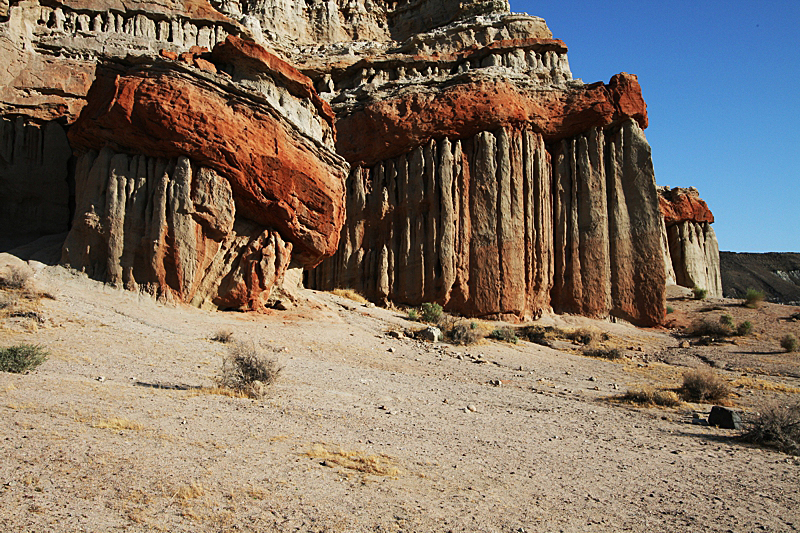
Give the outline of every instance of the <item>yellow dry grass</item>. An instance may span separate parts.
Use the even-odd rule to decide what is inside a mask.
[[[135,421],[130,420],[126,418],[112,417],[96,422],[94,422],[90,425],[95,428],[117,430],[140,430],[145,429],[143,425]]]
[[[252,397],[245,391],[241,391],[221,386],[216,386],[212,387],[203,387],[190,390],[188,394],[189,397],[193,397],[203,395],[217,395],[235,398],[248,399]]]
[[[172,497],[175,499],[185,501],[202,497],[206,494],[206,490],[202,483],[193,480],[191,483],[178,486],[173,492]]]
[[[369,301],[356,291],[351,289],[334,289],[332,292],[334,295],[346,298],[361,304],[365,304]]]
[[[392,458],[384,454],[370,454],[360,451],[347,451],[337,447],[330,447],[325,443],[313,443],[308,451],[300,455],[317,459],[321,459],[329,463],[335,464],[344,468],[368,474],[393,478],[398,478],[401,473],[400,469]]]
[[[743,376],[735,380],[731,383],[731,387],[755,390],[761,390],[775,392],[782,392],[792,394],[800,394],[800,388],[780,383],[760,379],[747,376]]]

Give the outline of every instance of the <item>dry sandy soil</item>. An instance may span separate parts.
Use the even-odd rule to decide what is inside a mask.
[[[394,337],[388,333],[418,327],[400,312],[363,305],[331,294],[311,292],[297,308],[268,315],[210,312],[159,304],[146,297],[113,289],[61,268],[34,264],[36,285],[56,297],[29,303],[39,314],[0,319],[0,346],[38,342],[51,352],[49,360],[28,375],[0,373],[0,531],[374,532],[705,531],[797,531],[800,527],[800,458],[740,443],[736,432],[691,424],[693,414],[706,415],[711,405],[684,404],[676,408],[639,408],[609,400],[634,386],[677,387],[687,366],[711,365],[735,386],[734,406],[748,412],[765,400],[796,401],[800,392],[800,356],[780,353],[777,340],[784,332],[800,330],[799,323],[784,320],[799,309],[768,304],[751,311],[730,300],[695,302],[672,292],[673,325],[730,312],[736,321],[752,320],[756,333],[733,344],[679,347],[683,339],[667,330],[650,330],[568,316],[544,317],[542,323],[604,330],[628,356],[612,362],[580,355],[579,346],[563,341],[555,349],[523,341],[516,345],[488,340],[466,347]],[[229,346],[209,339],[220,330],[230,330],[235,340],[251,342],[280,361],[285,369],[267,397],[259,401],[208,393]]]

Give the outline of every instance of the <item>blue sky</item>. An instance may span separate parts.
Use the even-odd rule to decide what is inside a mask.
[[[652,147],[658,185],[696,186],[716,217],[714,228],[722,251],[800,251],[800,1],[718,2],[676,0],[671,2],[564,0],[557,2],[535,2],[531,0],[511,0],[511,10],[543,17],[556,38],[566,41],[573,76],[587,82],[608,81],[613,74],[623,71],[639,75],[651,125],[645,132]]]

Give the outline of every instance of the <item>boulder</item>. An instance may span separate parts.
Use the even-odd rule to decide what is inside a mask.
[[[742,429],[742,422],[740,414],[736,411],[725,407],[713,406],[708,418],[708,425],[719,427],[723,429],[734,429],[738,430]]]

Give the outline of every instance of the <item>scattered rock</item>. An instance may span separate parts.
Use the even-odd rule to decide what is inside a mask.
[[[723,429],[741,429],[742,427],[741,415],[736,411],[725,407],[717,406],[713,406],[708,418],[708,425],[719,427]]]
[[[466,410],[470,412],[477,412],[477,407],[473,404],[469,404],[468,406],[467,404]]]

